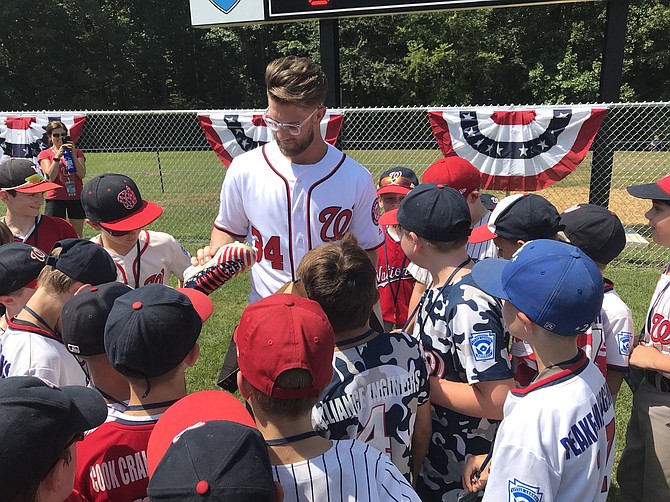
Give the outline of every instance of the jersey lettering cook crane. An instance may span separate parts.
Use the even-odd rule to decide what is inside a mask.
[[[371,174],[358,163],[330,145],[325,156],[317,164],[305,165],[292,164],[281,153],[274,141],[235,158],[228,169],[221,190],[219,214],[215,222],[216,228],[241,238],[246,237],[258,250],[258,262],[250,270],[251,291],[250,302],[270,295],[288,281],[296,279],[295,271],[303,256],[311,249],[321,244],[340,240],[347,231],[351,231],[365,250],[375,249],[383,243],[384,235],[378,223],[379,206]]]

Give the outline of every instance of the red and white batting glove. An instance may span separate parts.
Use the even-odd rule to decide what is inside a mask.
[[[256,262],[257,254],[256,249],[241,242],[234,242],[222,246],[212,258],[203,265],[197,266],[191,266],[184,271],[183,287],[196,289],[208,295],[217,289],[222,285],[233,277],[240,274],[248,269]]]

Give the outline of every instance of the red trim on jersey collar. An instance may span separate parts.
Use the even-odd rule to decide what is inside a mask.
[[[579,349],[580,358],[569,367],[547,377],[533,382],[525,388],[515,389],[511,389],[510,391],[514,396],[523,397],[533,391],[542,388],[554,385],[562,382],[580,373],[591,363],[583,351]]]
[[[604,288],[604,292],[606,293],[610,291],[614,290],[614,283],[610,280],[606,278],[603,278]]]
[[[59,337],[53,333],[37,326],[35,326],[26,321],[26,324],[20,323],[15,322],[14,318],[12,318],[7,320],[8,328],[11,328],[12,330],[33,333],[56,341],[63,344],[62,338]],[[17,321],[23,321],[22,319]]]

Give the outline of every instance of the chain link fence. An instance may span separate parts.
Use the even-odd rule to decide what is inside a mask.
[[[89,111],[78,145],[86,153],[88,177],[105,171],[128,174],[138,183],[144,198],[157,202],[164,208],[163,216],[150,227],[171,233],[185,244],[200,245],[207,242],[218,207],[218,199],[225,168],[209,146],[198,123],[196,111],[131,111],[119,112]],[[619,215],[629,233],[629,243],[618,262],[657,267],[670,261],[670,252],[652,243],[644,215],[650,203],[627,196],[626,185],[657,181],[670,171],[670,103],[621,103],[608,105],[609,111],[590,153],[578,168],[563,180],[540,192],[561,211],[577,203],[591,201],[606,204]],[[420,176],[427,167],[442,155],[433,136],[425,107],[408,108],[344,108],[345,119],[337,145],[369,169],[376,181],[383,170],[398,165],[410,167]],[[506,193],[496,193],[500,198]]]

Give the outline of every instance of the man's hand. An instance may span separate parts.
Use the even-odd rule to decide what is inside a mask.
[[[196,255],[191,258],[191,262],[193,266],[200,266],[205,264],[215,255],[219,248],[227,244],[237,241],[243,242],[244,238],[238,238],[226,232],[214,227],[211,234],[209,245],[197,250]]]

